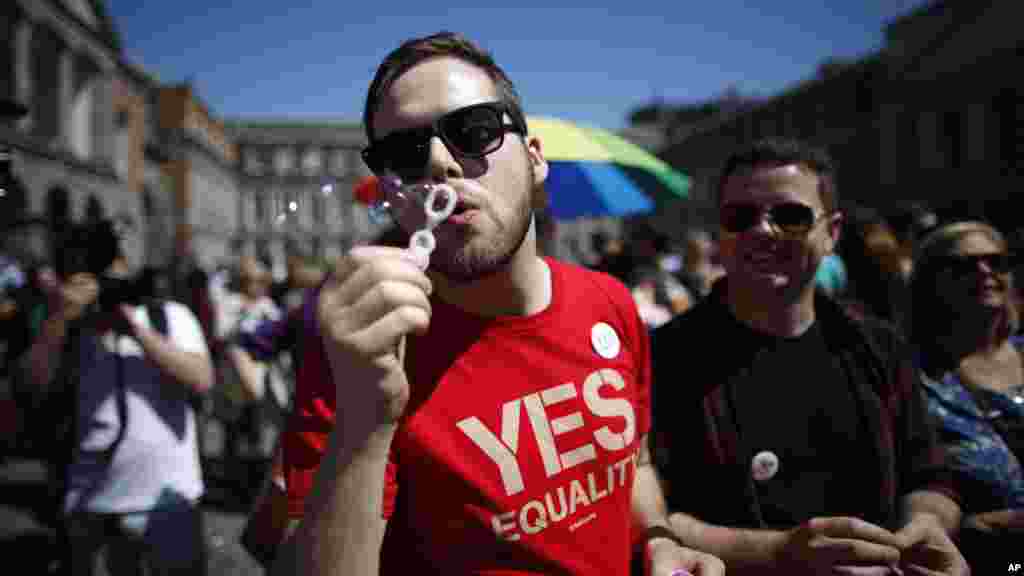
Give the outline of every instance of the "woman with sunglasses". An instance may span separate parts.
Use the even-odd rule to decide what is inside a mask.
[[[990,553],[1016,539],[1018,547],[1024,534],[1024,383],[1024,337],[1014,336],[1019,320],[1014,294],[1012,268],[1014,260],[1001,233],[985,222],[966,221],[940,225],[920,241],[911,286],[913,305],[909,332],[919,351],[919,364],[931,415],[937,419],[941,441],[947,445],[947,455],[963,478],[962,493],[965,517],[961,533],[961,548],[972,565],[985,559],[1004,561],[1003,556]]]

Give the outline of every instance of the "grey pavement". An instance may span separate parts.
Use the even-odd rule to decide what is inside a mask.
[[[17,569],[20,574],[48,574],[55,551],[54,531],[40,512],[40,507],[46,504],[47,495],[45,467],[38,460],[10,459],[0,464],[0,551],[8,561],[17,561],[25,567]],[[238,540],[246,518],[244,513],[221,509],[216,505],[204,505],[206,538],[209,551],[209,574],[229,576],[262,576],[265,570],[239,545]],[[106,576],[106,571],[101,567],[98,576]]]

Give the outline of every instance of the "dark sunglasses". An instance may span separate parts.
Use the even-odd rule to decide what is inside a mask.
[[[950,271],[959,276],[966,276],[976,272],[980,263],[984,263],[988,269],[997,274],[1005,274],[1012,271],[1017,262],[1016,255],[1011,253],[991,253],[987,254],[949,255],[940,258],[939,263],[942,268]]]
[[[505,133],[510,131],[525,135],[527,131],[522,120],[514,120],[518,117],[505,102],[488,102],[456,109],[437,118],[430,125],[392,133],[373,142],[362,151],[362,158],[370,169],[379,176],[391,171],[404,181],[410,182],[421,179],[428,163],[431,138],[437,136],[454,155],[467,158],[481,158],[493,152],[502,146]],[[505,114],[514,119],[512,123],[505,122]]]
[[[720,224],[725,231],[736,234],[748,231],[761,223],[762,218],[766,218],[771,225],[786,235],[797,236],[807,234],[824,214],[816,215],[812,207],[796,202],[784,202],[767,207],[751,203],[725,203],[720,208]]]

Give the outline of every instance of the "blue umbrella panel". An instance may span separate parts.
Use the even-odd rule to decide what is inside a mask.
[[[641,190],[636,183],[617,166],[610,163],[596,163],[577,161],[550,161],[546,188],[549,199],[549,211],[555,219],[566,220],[584,217],[622,216],[651,212],[655,205]]]

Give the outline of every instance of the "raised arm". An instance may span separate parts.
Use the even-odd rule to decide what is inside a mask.
[[[19,368],[28,381],[33,390],[43,393],[53,380],[61,364],[64,344],[69,324],[79,319],[88,307],[97,299],[99,292],[98,284],[94,276],[83,273],[74,275],[62,284],[43,288],[50,290],[47,294],[49,314],[42,324],[31,345],[18,361]]]
[[[136,321],[132,310],[124,305],[121,309],[121,314],[128,322],[132,334],[140,344],[146,357],[152,360],[165,376],[199,393],[209,390],[213,384],[213,368],[200,325],[194,315],[185,306],[175,303],[166,303],[165,307],[168,317],[169,332],[166,336]]]
[[[334,575],[361,576],[378,574],[380,550],[387,522],[383,519],[385,474],[392,440],[409,396],[409,385],[401,362],[405,334],[426,332],[430,316],[429,294],[432,285],[421,269],[426,266],[404,250],[376,247],[359,247],[340,260],[319,296],[317,320],[337,397],[335,423],[325,455],[317,471],[312,492],[305,502],[304,514],[289,543],[275,561],[272,574],[320,576]]]

